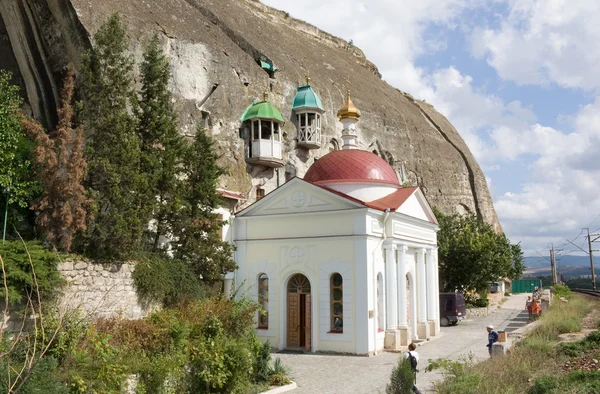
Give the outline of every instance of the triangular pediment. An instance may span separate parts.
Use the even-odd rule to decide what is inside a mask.
[[[398,207],[396,208],[396,212],[415,218],[437,224],[437,220],[432,210],[423,193],[420,188],[416,188],[414,192]]]
[[[352,200],[331,192],[323,188],[314,185],[299,178],[294,178],[282,186],[268,194],[263,198],[240,212],[235,216],[240,217],[271,215],[312,212],[320,212],[352,209],[364,207],[364,205]]]

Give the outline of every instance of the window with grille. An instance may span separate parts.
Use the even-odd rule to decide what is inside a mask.
[[[338,333],[343,333],[343,280],[342,276],[338,273],[331,274],[330,285],[330,309],[331,317],[330,328],[331,332]]]
[[[268,327],[268,276],[265,274],[260,274],[258,280],[258,302],[261,308],[259,312],[258,328],[267,329]]]
[[[256,193],[256,199],[257,201],[261,199],[265,196],[265,192],[264,189],[260,188],[257,188]]]

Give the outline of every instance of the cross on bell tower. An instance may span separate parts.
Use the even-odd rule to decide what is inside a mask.
[[[343,125],[342,136],[343,144],[342,149],[346,150],[351,149],[357,149],[357,137],[356,124],[358,123],[360,115],[360,111],[352,102],[350,95],[350,81],[348,77],[346,80],[347,88],[346,100],[344,106],[338,111],[337,115],[340,121]]]

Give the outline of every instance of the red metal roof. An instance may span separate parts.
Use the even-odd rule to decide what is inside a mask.
[[[310,167],[303,179],[312,183],[322,183],[342,181],[381,182],[399,185],[398,177],[392,167],[384,160],[375,154],[370,152],[356,149],[332,151],[321,158]]]
[[[365,203],[369,207],[380,210],[384,210],[389,208],[391,211],[395,211],[397,209],[415,192],[418,187],[409,187],[405,188],[401,188],[390,194],[377,200]]]
[[[226,198],[240,200],[245,200],[245,197],[240,193],[235,192],[222,189],[216,189],[216,191],[224,197]]]

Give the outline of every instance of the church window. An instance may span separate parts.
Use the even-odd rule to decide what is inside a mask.
[[[258,328],[268,329],[268,290],[269,280],[267,275],[263,273],[264,274],[259,275],[258,282],[258,302],[261,308],[260,309],[258,323]]]
[[[331,324],[330,331],[336,333],[343,333],[343,281],[342,276],[338,273],[331,274],[330,285]]]
[[[261,199],[265,196],[265,190],[261,188],[257,188],[256,193],[256,199],[257,201]]]
[[[384,324],[383,317],[384,316],[383,311],[383,277],[381,273],[378,273],[377,278],[377,321],[378,331],[383,331]]]

